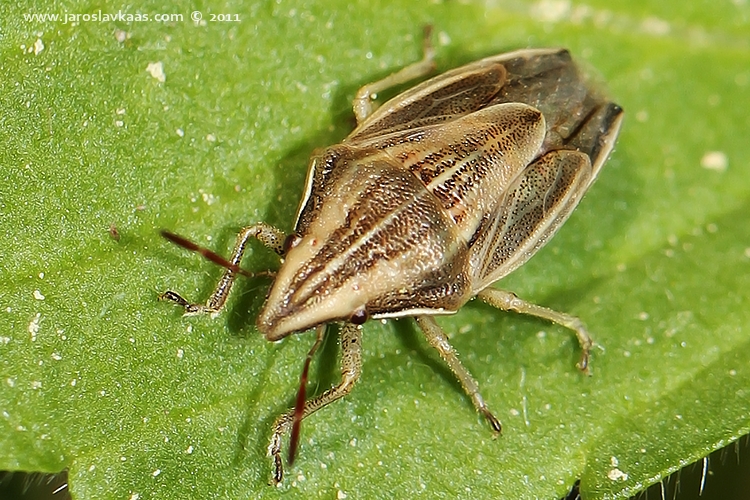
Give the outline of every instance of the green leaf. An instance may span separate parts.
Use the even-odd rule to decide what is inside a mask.
[[[97,2],[39,2],[32,10],[0,5],[0,168],[4,178],[0,190],[0,469],[54,472],[69,468],[71,492],[78,498],[259,498],[288,491],[305,498],[411,497],[557,498],[580,477],[585,498],[624,498],[750,431],[750,218],[749,116],[745,105],[750,79],[750,7],[742,2],[589,2],[585,6],[564,1],[464,3],[373,1],[279,2],[141,3],[125,7]],[[581,316],[602,346],[593,357],[594,377],[584,377],[573,367],[580,350],[569,331],[528,317],[502,313],[474,301],[454,317],[439,318],[505,429],[495,440],[448,370],[408,320],[366,324],[363,378],[350,396],[305,420],[299,457],[280,489],[271,488],[267,445],[273,419],[292,404],[303,359],[314,338],[310,332],[270,344],[252,326],[269,282],[244,279],[219,318],[182,318],[179,309],[156,300],[168,287],[199,301],[207,297],[222,271],[158,238],[158,228],[174,230],[227,255],[240,227],[261,220],[290,230],[311,150],[341,141],[352,127],[350,102],[357,88],[420,58],[422,25],[434,24],[438,65],[444,70],[487,55],[525,46],[566,46],[599,76],[628,115],[615,153],[577,211],[552,242],[500,285],[531,301]],[[337,345],[331,338],[317,360],[312,378],[322,390],[338,379]],[[270,253],[256,244],[242,265],[259,270],[278,265]],[[24,14],[98,15],[44,22]],[[119,10],[124,14],[147,14],[152,20],[100,19]],[[183,21],[156,22],[154,15],[182,13]],[[197,8],[205,22],[196,26],[189,14]]]

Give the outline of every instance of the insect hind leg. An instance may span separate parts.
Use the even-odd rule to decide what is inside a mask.
[[[226,270],[206,304],[199,304],[190,302],[177,293],[169,290],[160,295],[159,299],[173,302],[185,308],[185,315],[208,314],[215,314],[222,310],[238,274],[248,274],[252,276],[266,275],[273,276],[273,272],[247,273],[242,271],[239,265],[250,239],[254,238],[280,255],[284,255],[284,242],[286,237],[283,231],[264,223],[257,223],[253,225],[243,228],[237,236],[235,246],[231,258],[227,261],[209,250],[200,247],[182,238],[170,233],[164,234],[170,240],[190,250],[198,252],[207,258],[224,266]]]
[[[488,421],[495,432],[500,433],[502,428],[499,420],[491,413],[479,391],[479,385],[470,373],[459,360],[455,349],[451,346],[445,333],[432,316],[416,316],[415,320],[430,344],[436,349],[460,382],[466,393],[471,399],[475,407]]]
[[[544,319],[565,327],[575,332],[581,346],[582,352],[581,359],[577,365],[579,369],[590,376],[589,364],[590,352],[594,344],[593,340],[582,321],[577,317],[525,301],[511,292],[491,288],[487,288],[479,293],[478,297],[483,301],[502,310],[515,312],[529,315]]]

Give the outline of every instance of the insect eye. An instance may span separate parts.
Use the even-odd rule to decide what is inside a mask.
[[[293,233],[288,235],[287,235],[285,239],[283,245],[283,249],[285,255],[288,251],[298,245],[301,238],[297,234]]]
[[[368,318],[368,314],[364,307],[363,308],[357,309],[351,316],[349,320],[352,323],[356,325],[360,325],[366,322]]]

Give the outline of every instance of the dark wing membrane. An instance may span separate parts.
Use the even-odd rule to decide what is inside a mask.
[[[486,106],[505,84],[505,70],[502,64],[483,60],[452,70],[426,81],[402,93],[385,103],[353,131],[344,142],[353,145],[372,138],[450,121],[473,112]]]
[[[591,165],[588,156],[576,151],[561,150],[549,153],[531,164],[504,195],[497,212],[487,213],[470,244],[473,293],[477,293],[523,264],[550,239],[576,206],[592,179]]]
[[[568,51],[563,49],[524,50],[492,57],[484,60],[503,64],[507,72],[506,83],[487,106],[509,102],[524,103],[541,111],[546,120],[547,136],[540,152],[540,156],[554,149],[576,149],[590,156],[595,173],[600,168],[612,148],[621,122],[622,109],[597,91],[596,86],[590,84],[572,59]]]
[[[509,102],[521,102],[540,110],[546,119],[548,130],[557,129],[566,138],[591,108],[593,103],[601,100],[591,94],[591,90],[584,82],[568,51],[563,49],[550,50],[524,50],[492,57],[487,59],[503,64],[507,73],[507,83],[490,104]]]
[[[608,102],[592,109],[586,119],[571,136],[567,139],[566,146],[587,153],[591,160],[593,173],[592,180],[596,178],[600,169],[612,150],[620,128],[623,116],[623,110],[618,105],[611,102]]]
[[[591,103],[583,104],[589,90],[583,85],[569,85],[572,81],[580,84],[580,77],[568,51],[561,49],[525,49],[483,59],[444,73],[428,80],[402,93],[385,103],[354,130],[344,142],[354,144],[376,137],[398,132],[451,121],[490,105],[509,102],[518,102],[527,104],[554,118],[547,127],[562,127],[565,116],[572,102],[588,110]],[[570,119],[571,124],[579,122],[580,117],[574,112]]]
[[[543,152],[565,145],[568,138],[576,134],[578,129],[592,111],[606,101],[585,80],[567,50],[558,49],[552,52],[529,50],[498,56],[489,59],[503,64],[507,72],[507,83],[495,96],[490,104],[510,102],[521,102],[540,110],[545,117],[548,134]]]

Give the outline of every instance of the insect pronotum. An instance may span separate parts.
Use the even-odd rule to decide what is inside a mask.
[[[624,111],[588,84],[565,49],[526,49],[486,58],[447,72],[415,86],[374,109],[375,94],[433,71],[433,53],[426,35],[424,59],[360,90],[352,103],[358,127],[340,143],[312,155],[294,230],[290,235],[263,222],[241,229],[229,261],[165,230],[162,235],[177,244],[200,253],[227,269],[205,305],[191,303],[170,290],[160,297],[185,307],[186,314],[215,313],[223,308],[237,274],[250,274],[238,267],[250,238],[255,238],[284,258],[273,282],[257,320],[257,328],[270,342],[316,327],[317,338],[306,359],[296,406],[276,419],[268,451],[273,461],[272,481],[278,484],[283,478],[282,437],[291,433],[289,462],[293,462],[302,419],[349,393],[361,374],[361,325],[369,318],[414,317],[430,345],[436,349],[459,380],[470,399],[496,433],[502,426],[488,407],[473,376],[466,370],[434,316],[454,313],[475,296],[496,308],[540,317],[574,330],[583,351],[578,367],[587,373],[593,341],[580,319],[524,301],[512,293],[489,287],[525,262],[554,235],[594,181],[614,145]],[[340,333],[342,378],[339,384],[308,400],[304,390],[309,364],[330,322],[343,322]]]

